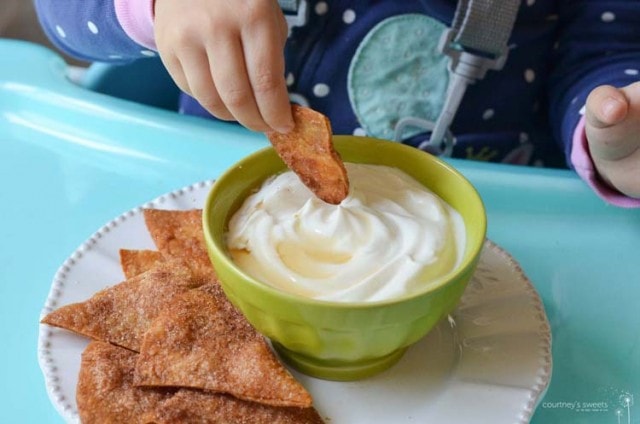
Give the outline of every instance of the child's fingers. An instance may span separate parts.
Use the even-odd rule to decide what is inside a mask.
[[[612,86],[604,85],[594,89],[587,98],[586,107],[586,118],[590,124],[596,128],[605,128],[618,123],[624,119],[627,113],[628,106],[628,102],[623,92]]]
[[[285,69],[283,50],[286,39],[286,31],[283,38],[282,28],[276,25],[272,21],[268,20],[256,24],[243,30],[243,46],[249,78],[255,99],[260,112],[266,123],[270,128],[279,132],[286,133],[293,129],[294,125],[284,73]],[[283,17],[282,24],[286,30],[286,23]]]
[[[248,76],[242,44],[239,38],[227,34],[215,37],[207,47],[213,81],[222,100],[229,111],[239,123],[252,130],[264,132],[270,129],[265,122],[256,103],[250,81]]]
[[[165,67],[173,80],[181,91],[188,93],[190,93],[188,83],[183,71],[182,66],[179,59],[175,55],[171,54],[167,54],[163,53],[160,57]]]
[[[186,92],[193,97],[209,112],[216,117],[223,120],[235,120],[234,116],[229,111],[222,100],[218,92],[211,75],[209,60],[204,50],[196,49],[185,49],[182,53],[180,59],[189,90]]]
[[[626,157],[638,147],[638,124],[635,119],[630,119],[631,104],[627,96],[622,90],[609,86],[600,86],[592,91],[588,97],[585,110],[586,132],[592,157],[610,160],[616,160]]]
[[[620,89],[609,86],[602,86],[595,89],[591,92],[587,100],[585,117],[586,121],[586,132],[590,153],[601,179],[614,188],[628,196],[640,198],[640,119],[636,119],[640,114],[640,85],[634,84]]]

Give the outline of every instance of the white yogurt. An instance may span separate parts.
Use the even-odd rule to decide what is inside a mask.
[[[464,223],[458,212],[407,174],[395,168],[384,166],[346,163],[350,184],[350,195],[337,206],[320,201],[304,186],[293,172],[289,171],[268,179],[257,192],[249,196],[230,221],[227,236],[227,244],[234,261],[251,276],[278,289],[316,299],[346,302],[380,301],[403,296],[420,290],[450,271],[460,262],[465,243]]]

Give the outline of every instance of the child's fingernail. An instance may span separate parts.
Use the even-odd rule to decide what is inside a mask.
[[[279,133],[286,134],[290,132],[294,129],[294,127],[293,123],[277,127],[276,129]]]
[[[616,115],[618,110],[620,107],[620,101],[612,97],[608,97],[610,98],[605,99],[601,109],[603,114],[605,118],[610,118]]]

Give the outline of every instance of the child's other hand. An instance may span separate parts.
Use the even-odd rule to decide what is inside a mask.
[[[161,59],[179,88],[194,97],[202,106],[219,119],[234,120],[255,131],[267,131],[272,130],[286,132],[293,128],[293,123],[284,74],[283,48],[287,37],[287,24],[276,0],[191,0],[187,1],[169,0],[155,0],[155,32],[156,42]]]
[[[640,198],[640,82],[619,89],[609,86],[600,86],[593,90],[588,97],[586,104],[586,133],[592,158],[597,170],[604,181],[625,195],[636,198]]]

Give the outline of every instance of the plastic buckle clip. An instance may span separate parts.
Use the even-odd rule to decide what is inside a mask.
[[[449,69],[451,72],[472,80],[472,82],[483,78],[488,70],[499,70],[503,68],[508,56],[508,47],[506,47],[496,56],[485,52],[466,50],[465,47],[454,41],[457,32],[451,29],[447,29],[443,33],[439,41],[438,49],[443,54],[450,58]]]
[[[279,4],[284,14],[288,27],[289,33],[290,35],[293,27],[300,27],[306,25],[308,18],[308,0],[279,0]]]
[[[483,78],[488,70],[500,70],[504,65],[508,56],[508,51],[507,47],[497,56],[477,51],[468,51],[462,46],[454,41],[457,33],[451,29],[447,29],[442,34],[438,47],[441,52],[450,58],[449,69],[450,77],[445,102],[442,110],[435,124],[429,141],[425,142],[422,148],[439,151],[450,152],[452,148],[452,138],[447,136],[448,132],[468,85],[472,84]],[[446,144],[444,149],[438,148],[442,143]]]

